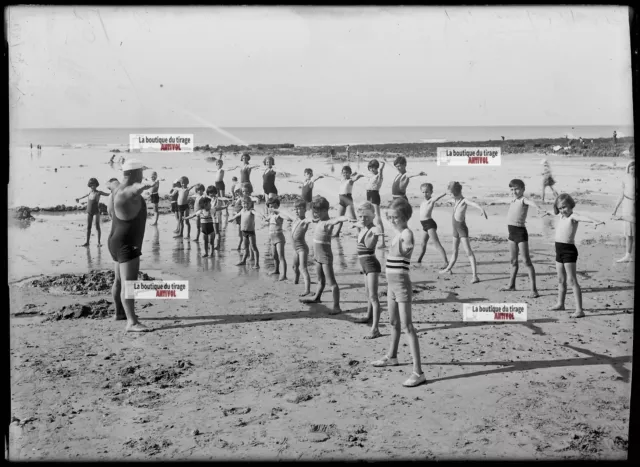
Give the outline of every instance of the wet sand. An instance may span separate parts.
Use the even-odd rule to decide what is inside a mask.
[[[366,313],[363,278],[358,271],[354,237],[348,234],[332,242],[343,315],[328,315],[330,292],[325,292],[322,304],[307,306],[297,302],[303,286],[291,281],[279,282],[266,274],[273,260],[265,254],[266,231],[258,231],[262,270],[235,267],[237,238],[234,226],[227,228],[221,252],[213,259],[200,258],[202,244],[172,239],[173,218],[164,215],[158,228],[147,227],[141,269],[154,277],[190,280],[190,300],[159,300],[139,301],[136,309],[143,323],[156,329],[152,334],[125,335],[124,324],[105,317],[47,320],[49,313],[64,306],[112,299],[107,291],[76,295],[33,287],[20,279],[37,274],[84,273],[91,269],[112,269],[107,247],[77,248],[84,240],[84,216],[75,213],[58,216],[38,214],[33,222],[10,228],[11,369],[12,417],[9,452],[11,460],[62,459],[102,460],[259,459],[315,460],[342,459],[625,459],[627,454],[633,324],[634,263],[614,263],[624,252],[619,223],[608,222],[606,231],[582,224],[578,231],[578,269],[586,318],[570,319],[575,304],[569,289],[565,311],[549,311],[557,296],[552,227],[529,213],[530,244],[541,298],[527,299],[529,283],[521,260],[516,292],[498,292],[508,282],[510,264],[504,222],[507,207],[489,193],[507,192],[470,171],[465,177],[478,177],[476,192],[497,202],[487,208],[490,223],[469,209],[468,219],[481,282],[470,286],[470,267],[462,254],[451,275],[437,275],[440,259],[430,243],[422,265],[412,265],[414,323],[419,333],[423,366],[429,384],[409,389],[401,385],[411,372],[411,358],[403,335],[399,351],[400,367],[381,369],[369,365],[387,351],[390,333],[386,303],[386,281],[381,274],[382,338],[365,340],[369,326],[352,322]],[[618,189],[619,170],[592,171],[587,165],[580,174],[570,167],[563,181],[569,190],[603,189],[605,196],[583,196],[592,204],[581,209],[606,221]],[[527,323],[462,323],[463,303],[528,303]],[[434,213],[448,255],[450,248],[450,207],[446,204]],[[410,183],[415,215],[410,224],[416,234],[419,178]],[[591,188],[583,178],[608,178]],[[102,239],[105,244],[111,223],[104,222]],[[518,168],[506,164],[505,178]],[[394,170],[387,171],[386,183],[390,183]],[[290,241],[286,251],[291,265]]]

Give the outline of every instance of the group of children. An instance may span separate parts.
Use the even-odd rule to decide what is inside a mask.
[[[319,303],[325,287],[331,288],[333,306],[329,314],[340,314],[340,291],[334,272],[331,238],[338,235],[345,221],[357,229],[356,246],[368,304],[367,316],[356,321],[373,324],[367,338],[379,338],[380,304],[378,296],[379,277],[382,267],[376,256],[376,248],[387,248],[382,220],[380,191],[385,163],[374,160],[368,164],[367,200],[355,206],[352,194],[353,184],[365,176],[353,173],[349,166],[344,166],[338,197],[338,216],[329,217],[330,203],[325,197],[312,195],[314,185],[323,175],[314,178],[312,169],[305,169],[300,198],[294,203],[294,213],[280,209],[273,169],[273,158],[265,158],[266,169],[263,178],[267,210],[265,214],[256,210],[249,173],[257,166],[250,166],[248,153],[242,156],[240,190],[236,179],[231,188],[231,197],[226,197],[221,159],[217,161],[216,184],[206,188],[201,184],[190,185],[187,176],[176,180],[170,193],[172,210],[177,215],[176,238],[182,237],[186,225],[186,238],[190,237],[190,219],[197,218],[195,242],[202,232],[205,245],[205,257],[220,247],[221,215],[231,207],[235,210],[227,220],[238,225],[239,249],[245,248],[239,266],[251,261],[254,268],[259,268],[259,253],[256,240],[256,215],[268,224],[270,243],[275,266],[273,273],[280,280],[287,280],[287,264],[285,252],[286,237],[283,229],[284,221],[291,222],[291,240],[294,251],[293,261],[294,283],[298,285],[301,275],[305,286],[300,300],[305,304]],[[427,175],[423,172],[408,176],[405,157],[397,157],[393,163],[398,172],[392,183],[392,200],[385,216],[396,233],[388,246],[385,268],[388,308],[391,326],[391,343],[386,355],[372,364],[377,367],[398,365],[397,352],[402,328],[406,332],[413,360],[413,374],[402,384],[412,387],[426,382],[421,366],[418,339],[411,318],[412,288],[410,274],[410,262],[415,245],[414,234],[407,225],[414,212],[405,194],[411,178]],[[483,207],[463,197],[461,183],[454,181],[449,183],[447,192],[435,196],[432,183],[423,183],[420,188],[424,198],[420,206],[419,213],[423,233],[417,262],[422,262],[429,239],[433,242],[442,259],[441,273],[451,273],[457,259],[461,242],[469,260],[472,274],[471,283],[479,282],[476,259],[469,241],[469,230],[465,221],[467,206],[478,209],[486,219],[487,214]],[[586,215],[574,212],[575,202],[570,195],[563,193],[556,197],[552,210],[543,214],[556,216],[555,244],[558,281],[558,300],[552,310],[564,310],[567,282],[573,289],[576,308],[571,317],[583,317],[581,290],[576,277],[577,250],[575,244],[575,236],[579,222],[605,223]],[[502,291],[515,291],[518,268],[518,255],[522,254],[531,284],[530,298],[540,297],[536,285],[535,270],[530,257],[526,221],[529,205],[540,210],[536,203],[524,196],[525,185],[522,180],[514,179],[509,182],[512,198],[507,215],[507,223],[511,268],[509,283]],[[448,194],[452,197],[453,250],[449,261],[438,236],[436,221],[431,217],[435,204]],[[318,280],[315,293],[310,298],[309,247],[305,238],[310,225],[312,229],[315,268]],[[94,215],[99,197],[107,194],[97,190],[98,182],[91,178],[88,210],[89,216]],[[157,217],[158,185],[157,174],[153,171],[151,195]],[[195,212],[189,216],[189,192],[195,188]],[[545,187],[554,185],[547,180]],[[310,209],[312,218],[306,217]]]

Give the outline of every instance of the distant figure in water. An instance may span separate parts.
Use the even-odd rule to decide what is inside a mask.
[[[346,147],[346,153],[347,161],[350,161],[350,147],[348,144]]]
[[[617,133],[615,130],[613,133],[613,144],[616,145],[617,143]]]
[[[99,183],[96,178],[91,178],[88,183],[88,186],[91,190],[89,194],[76,199],[77,204],[83,198],[88,197],[87,205],[86,209],[87,213],[87,222],[86,243],[80,246],[87,247],[88,248],[91,234],[91,227],[94,216],[95,216],[95,222],[98,238],[98,246],[101,246],[100,210],[99,209],[100,196],[108,196],[111,194],[97,190]]]
[[[503,136],[501,136],[502,140],[505,141],[505,137]]]
[[[30,143],[30,149],[34,148],[33,147],[32,143]]]
[[[112,156],[109,162],[109,164],[113,164],[115,161],[116,154],[114,154],[116,153],[112,154]]]
[[[54,171],[55,172],[57,173],[57,168],[55,168]]]

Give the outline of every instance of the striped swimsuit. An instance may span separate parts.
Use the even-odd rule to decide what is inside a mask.
[[[409,250],[402,254],[400,250],[400,242],[402,233],[399,233],[392,241],[387,258],[385,270],[388,286],[388,290],[387,294],[388,298],[397,302],[411,302],[412,298],[412,286],[409,273],[410,261],[413,249]]]
[[[270,217],[269,227],[270,229],[270,237],[272,245],[275,245],[279,243],[287,243],[282,229],[283,219],[279,215],[275,214]]]

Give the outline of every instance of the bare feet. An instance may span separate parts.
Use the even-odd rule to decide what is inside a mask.
[[[579,310],[570,315],[571,318],[579,318],[584,317],[586,316],[584,312],[581,310]]]
[[[259,264],[256,263],[253,267],[253,269],[260,269],[260,268]]]
[[[552,311],[565,310],[564,304],[557,304],[549,309]]]
[[[321,303],[321,299],[318,297],[319,298],[313,297],[315,298],[307,299],[300,299],[300,302],[306,304]]]
[[[528,298],[536,298],[540,297],[540,296],[537,290],[533,290],[528,296]]]
[[[334,307],[330,312],[329,310],[329,315],[336,315],[342,313],[342,311],[339,306],[338,307]]]
[[[153,222],[155,223],[151,223],[150,226],[156,226],[157,224],[157,222]]]
[[[269,272],[268,275],[278,275],[280,274],[278,270],[274,270],[276,271]]]
[[[125,314],[124,313],[120,315],[116,314],[114,318],[115,322],[116,321],[126,320],[127,319]]]
[[[188,240],[190,239],[190,236],[185,236],[184,238]]]
[[[182,235],[180,234],[178,234],[173,237],[174,238],[182,238]]]
[[[99,246],[99,247],[103,245],[100,243],[98,243],[97,246]]]
[[[246,265],[246,261],[242,261],[242,262],[236,264],[236,266],[242,266]]]
[[[515,286],[509,286],[501,288],[500,287],[499,291],[516,291],[516,290]]]
[[[197,238],[195,238],[191,241],[195,242],[199,242],[199,239]]]
[[[304,297],[309,295],[312,293],[309,291],[305,291],[304,293],[300,294],[299,293],[299,297]]]
[[[210,256],[206,253],[202,255],[202,257],[206,257]]]
[[[480,278],[479,280],[478,276],[474,276],[471,281],[471,285],[472,284],[480,282]]]
[[[631,262],[633,261],[633,257],[627,254],[622,258],[616,261],[618,263]]]
[[[89,245],[89,243],[86,243],[79,246],[83,247],[88,247]]]
[[[279,277],[278,281],[283,281],[287,280],[286,274],[285,276],[283,276]]]
[[[370,332],[370,334],[362,337],[365,339],[374,339],[382,336],[378,329],[376,329]]]
[[[132,325],[128,324],[125,329],[126,332],[151,332],[152,330],[141,323],[137,323]]]
[[[440,274],[444,274],[449,273],[451,276],[452,272],[451,269],[450,269],[447,268],[443,269],[437,272]]]
[[[357,318],[352,322],[359,324],[368,324],[372,318],[371,316],[367,316],[363,318]]]

